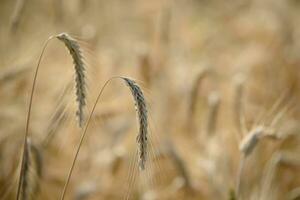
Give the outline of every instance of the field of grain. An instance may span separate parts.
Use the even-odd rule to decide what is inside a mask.
[[[0,199],[33,200],[71,199],[76,200],[116,200],[120,199],[137,200],[298,200],[300,196],[300,0],[244,0],[240,1],[202,0],[111,0],[0,0]]]

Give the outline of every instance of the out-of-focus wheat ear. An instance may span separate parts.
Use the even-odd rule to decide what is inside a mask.
[[[27,200],[36,199],[36,196],[39,190],[39,185],[40,187],[39,181],[42,175],[42,156],[40,150],[33,144],[29,138],[28,137],[26,144],[26,148],[24,160],[24,167],[22,173],[21,186],[20,195],[22,200]]]
[[[19,25],[21,19],[22,13],[23,13],[26,1],[27,0],[16,0],[16,2],[13,13],[12,14],[10,21],[10,30],[13,32],[15,32],[17,29]]]
[[[234,77],[234,106],[234,118],[238,131],[240,138],[241,138],[245,131],[245,127],[243,127],[244,118],[243,113],[243,101],[244,91],[245,77],[241,74],[239,74]]]
[[[216,92],[214,92],[210,94],[208,98],[208,107],[209,105],[207,119],[206,132],[208,136],[212,136],[215,133],[217,121],[218,113],[220,102],[220,97],[218,93]]]
[[[143,93],[141,89],[137,84],[136,82],[130,79],[122,77],[130,89],[134,98],[136,111],[137,113],[139,125],[139,133],[137,137],[137,142],[139,146],[138,151],[139,149],[139,166],[140,170],[144,170],[145,168],[146,157],[147,153],[148,137],[148,118],[146,102]]]
[[[286,199],[289,200],[299,200],[300,198],[300,187],[296,187],[298,188],[295,188],[288,192]]]
[[[234,189],[230,189],[229,194],[229,198],[227,199],[232,200],[237,200],[237,199]]]
[[[260,126],[261,127],[258,127],[253,130],[241,141],[239,149],[243,154],[246,157],[250,155],[256,146],[259,141],[259,138],[262,136],[264,128]]]
[[[197,102],[198,101],[199,89],[201,85],[202,80],[205,78],[209,71],[210,70],[206,67],[199,72],[192,86],[191,93],[188,105],[188,114],[187,118],[189,118],[188,122],[192,118],[194,118]]]
[[[78,106],[76,114],[78,118],[78,122],[80,127],[82,127],[84,122],[84,108],[86,104],[86,93],[85,66],[84,57],[80,46],[77,40],[73,38],[66,33],[62,33],[56,36],[56,37],[63,42],[69,51],[73,59],[74,66],[75,72],[76,92],[76,100],[78,104]]]
[[[151,84],[152,82],[152,70],[151,59],[149,53],[145,53],[141,55],[140,54],[139,61],[139,70],[141,78],[145,83],[145,84],[148,88]]]

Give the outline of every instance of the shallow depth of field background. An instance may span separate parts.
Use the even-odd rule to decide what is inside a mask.
[[[284,200],[300,198],[300,95],[300,0],[245,0],[241,1],[201,0],[110,0],[0,0],[0,199],[15,199],[20,157],[33,75],[40,53],[46,40],[51,35],[66,32],[79,40],[88,66],[86,72],[88,84],[86,115],[87,116],[98,92],[106,80],[117,75],[131,77],[143,88],[149,108],[149,129],[151,133],[147,171],[141,172],[135,167],[137,125],[133,100],[129,91],[122,82],[114,81],[107,87],[98,105],[74,171],[66,199],[82,200],[97,199],[139,199],[143,200],[186,199],[230,199],[230,194],[234,193],[242,154],[239,150],[240,141],[255,128],[263,126],[276,137],[261,139],[251,154],[246,158],[241,176],[240,199]],[[61,41],[53,40],[47,48],[42,61],[34,101],[29,133],[32,143],[37,147],[42,160],[42,172],[33,199],[59,199],[81,133],[75,117],[76,107],[74,92],[72,60]],[[219,103],[214,113],[212,109],[213,103]],[[201,81],[197,82],[202,72],[206,72]],[[241,106],[241,116],[237,109],[239,102]]]

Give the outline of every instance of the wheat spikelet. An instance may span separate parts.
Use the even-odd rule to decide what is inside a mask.
[[[36,199],[35,195],[36,195],[39,189],[39,179],[41,178],[42,174],[42,158],[40,152],[37,147],[33,144],[32,143],[30,139],[27,139],[26,145],[26,149],[24,159],[24,165],[23,170],[21,174],[22,175],[21,182],[21,187],[20,194],[21,200],[25,200]]]
[[[135,102],[135,105],[138,116],[139,126],[139,133],[137,137],[137,142],[139,146],[139,166],[141,170],[145,170],[145,165],[147,152],[148,128],[148,122],[147,109],[145,99],[142,91],[135,81],[132,80],[127,78],[123,78],[130,89],[134,98]]]
[[[82,127],[84,120],[84,113],[83,109],[86,104],[86,89],[85,70],[85,66],[84,59],[81,48],[77,41],[66,33],[62,33],[56,36],[56,37],[64,43],[72,56],[75,70],[76,93],[76,100],[78,104],[78,106],[76,114],[78,118],[79,126]]]

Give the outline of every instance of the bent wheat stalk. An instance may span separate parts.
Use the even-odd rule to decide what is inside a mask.
[[[26,140],[27,140],[29,130],[29,126],[31,115],[32,105],[34,93],[36,86],[37,78],[42,58],[48,44],[52,39],[56,38],[64,42],[71,54],[74,62],[75,68],[75,72],[76,80],[75,78],[76,86],[76,93],[78,105],[77,115],[79,119],[79,126],[83,125],[82,124],[83,118],[83,108],[85,105],[85,88],[86,88],[84,72],[85,71],[85,67],[84,63],[81,49],[76,40],[71,37],[65,33],[54,35],[50,36],[46,41],[44,45],[41,53],[39,57],[37,66],[35,70],[30,97],[28,110],[27,115],[25,131],[23,145],[23,150],[22,154],[21,167],[16,199],[19,200],[20,196],[20,192],[22,180],[23,179],[22,175],[24,170],[25,164],[25,154],[27,150]]]
[[[116,76],[108,79],[102,87],[93,106],[86,123],[78,145],[76,151],[71,167],[68,174],[66,182],[64,186],[62,194],[60,199],[63,200],[65,196],[68,185],[70,181],[73,170],[78,156],[84,139],[87,133],[88,128],[96,107],[105,88],[111,81],[115,79],[119,79],[124,80],[127,85],[131,91],[132,95],[134,98],[137,115],[138,120],[139,124],[139,132],[137,137],[139,160],[139,166],[140,170],[144,170],[147,157],[146,158],[147,153],[148,137],[148,120],[147,109],[145,99],[142,91],[135,81],[124,77]]]

